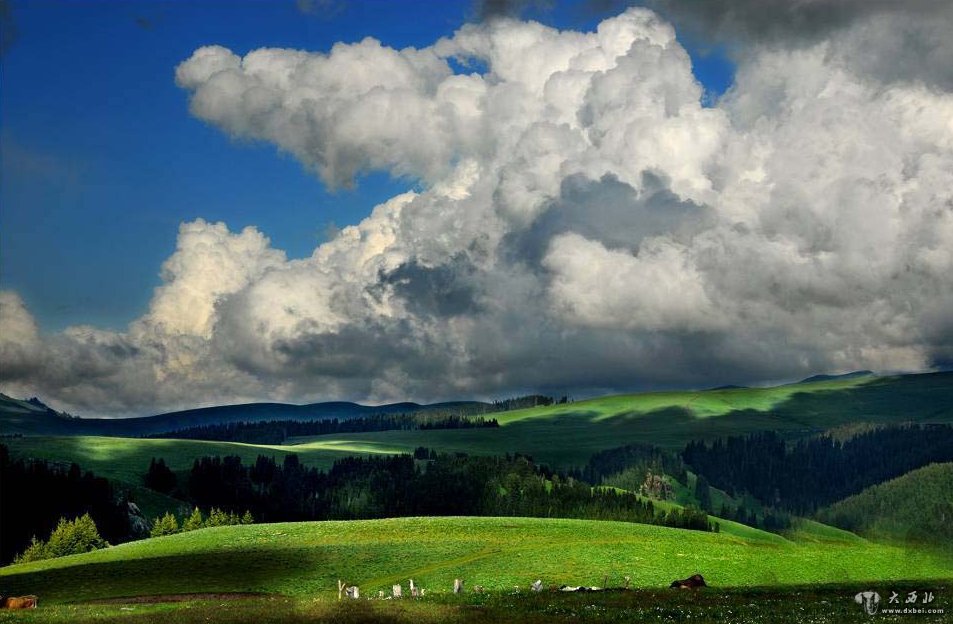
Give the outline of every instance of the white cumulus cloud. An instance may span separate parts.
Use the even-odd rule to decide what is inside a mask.
[[[147,313],[120,333],[81,327],[43,336],[15,293],[0,296],[0,350],[4,387],[41,395],[83,413],[119,413],[251,399],[433,399],[549,389],[591,391],[670,385],[720,385],[855,369],[926,369],[953,360],[953,98],[941,66],[949,47],[935,36],[940,26],[953,27],[945,11],[862,10],[853,4],[834,28],[799,29],[779,21],[786,35],[771,43],[745,39],[734,85],[714,107],[703,106],[703,91],[673,27],[650,10],[632,9],[602,22],[594,32],[563,31],[506,17],[468,26],[426,48],[394,50],[373,39],[333,46],[328,53],[263,48],[243,55],[219,46],[202,47],[176,68],[175,82],[189,94],[191,113],[233,137],[272,143],[331,185],[349,185],[362,171],[379,170],[407,179],[417,190],[396,196],[301,259],[289,261],[260,231],[198,221],[184,224]],[[745,31],[739,3],[720,3],[725,31]],[[909,77],[916,40],[932,45],[922,74]]]

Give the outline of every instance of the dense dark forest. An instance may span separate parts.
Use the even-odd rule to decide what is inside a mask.
[[[820,508],[859,492],[867,487],[899,476],[933,462],[953,461],[953,427],[946,425],[910,425],[895,427],[887,427],[865,432],[843,441],[824,436],[801,440],[790,446],[773,431],[711,442],[690,442],[683,452],[684,461],[697,473],[704,475],[713,486],[734,495],[747,492],[765,504],[784,509],[797,514],[809,514]]]
[[[557,404],[564,404],[572,402],[571,398],[567,396],[563,396],[557,400],[553,397],[538,394],[493,401],[493,411],[508,411]]]
[[[410,414],[379,415],[347,419],[334,419],[311,421],[278,420],[274,421],[229,423],[199,426],[150,435],[146,437],[224,441],[263,444],[281,444],[291,437],[398,430],[457,429],[493,427],[499,426],[495,419],[487,419],[481,416],[461,416],[457,414],[446,415],[441,413],[419,412]]]
[[[10,461],[7,447],[0,444],[0,550],[0,564],[7,564],[29,545],[31,537],[45,538],[56,526],[61,517],[72,519],[87,513],[93,518],[103,538],[112,543],[122,542],[132,538],[127,504],[117,496],[109,482],[89,472],[84,473],[76,463],[67,466],[40,461]]]
[[[610,449],[594,454],[583,469],[569,472],[574,476],[591,483],[608,485],[639,493],[643,495],[664,500],[675,498],[672,488],[665,478],[669,477],[688,486],[688,469],[680,453],[645,444],[637,444]],[[732,507],[722,505],[716,509],[712,502],[709,481],[702,475],[697,475],[693,495],[701,510],[754,527],[774,532],[783,531],[791,526],[790,515],[764,505],[758,510],[746,508],[743,504]]]
[[[656,524],[701,530],[713,530],[704,511],[687,509],[664,514],[636,495],[603,488],[592,488],[589,484],[552,472],[522,456],[474,457],[461,454],[436,454],[420,448],[414,456],[351,458],[339,459],[327,473],[301,465],[296,455],[288,455],[281,464],[270,457],[259,456],[254,465],[244,466],[239,457],[207,457],[196,461],[188,477],[187,498],[202,508],[216,507],[236,513],[247,509],[260,521],[375,518],[424,515],[527,516],[616,520]]]
[[[648,444],[634,444],[601,451],[592,455],[584,468],[570,473],[578,478],[596,484],[603,483],[608,477],[627,471],[632,471],[640,475],[642,480],[648,472],[668,475],[683,483],[687,482],[687,470],[679,452],[665,450]]]

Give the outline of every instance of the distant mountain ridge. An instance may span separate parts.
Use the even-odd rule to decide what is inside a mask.
[[[366,406],[351,402],[327,402],[301,405],[277,403],[255,403],[198,408],[144,417],[126,418],[77,418],[52,410],[37,399],[28,401],[14,399],[0,392],[0,434],[139,436],[166,432],[195,426],[241,422],[257,422],[273,420],[289,420],[306,421],[357,418],[378,415],[440,410],[447,410],[485,406],[489,409],[492,405],[473,401],[446,402],[426,405],[410,402],[403,402],[377,406]]]
[[[838,375],[823,374],[815,375],[804,379],[797,383],[811,383],[821,381],[845,380],[875,375],[871,370],[860,370]]]

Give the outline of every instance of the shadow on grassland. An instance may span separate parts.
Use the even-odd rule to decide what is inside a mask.
[[[0,581],[3,595],[38,594],[47,603],[83,602],[87,600],[149,595],[275,591],[290,584],[307,585],[310,579],[317,581],[318,570],[333,564],[316,553],[293,549],[241,550],[212,552],[199,556],[190,554],[103,562],[86,562],[79,560],[65,567],[1,576]],[[314,588],[327,591],[327,587]]]

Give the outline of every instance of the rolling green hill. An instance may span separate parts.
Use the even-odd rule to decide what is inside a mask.
[[[410,453],[419,445],[446,452],[494,455],[520,452],[559,469],[583,465],[594,452],[636,442],[679,448],[691,440],[773,429],[791,435],[801,435],[848,423],[953,422],[953,372],[891,377],[868,376],[810,382],[767,388],[737,388],[692,392],[671,392],[613,396],[567,404],[498,413],[499,428],[411,430],[342,434],[293,439],[290,445],[258,445],[195,441],[73,436],[5,438],[14,457],[34,457],[59,461],[74,461],[98,474],[136,484],[152,456],[163,457],[174,470],[185,470],[200,456],[233,454],[252,460],[261,453],[279,457],[294,451],[306,464],[324,468],[345,455],[372,453]]]
[[[953,462],[930,465],[910,472],[898,478],[870,487],[859,493],[818,512],[817,517],[823,521],[872,537],[944,544],[953,552]]]
[[[411,578],[430,591],[448,592],[457,577],[492,590],[508,590],[517,584],[524,588],[537,577],[547,584],[600,585],[606,574],[616,586],[628,574],[636,587],[666,587],[671,581],[700,571],[714,587],[953,578],[953,561],[928,551],[855,540],[791,541],[750,529],[745,537],[729,533],[718,534],[615,522],[517,518],[406,518],[389,520],[271,524],[215,528],[125,544],[86,554],[0,568],[0,585],[7,594],[41,592],[46,604],[126,596],[206,592],[259,592],[303,596],[335,596],[338,578],[359,585],[366,596]]]
[[[393,431],[333,435],[293,439],[300,443],[368,444],[410,452],[420,446],[451,452],[495,454],[519,452],[559,468],[582,465],[596,451],[638,442],[680,449],[687,441],[770,430],[793,436],[816,432],[847,423],[898,423],[905,422],[953,423],[953,372],[889,377],[866,376],[792,384],[768,388],[736,388],[689,392],[662,392],[612,396],[567,404],[513,411],[493,415],[501,423],[499,428],[455,430]]]

